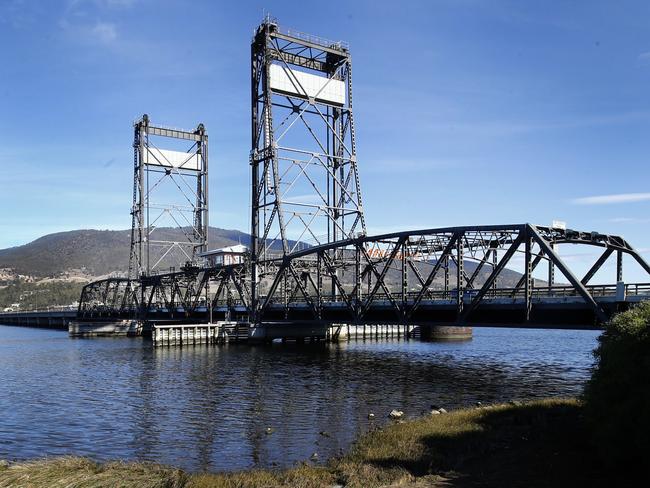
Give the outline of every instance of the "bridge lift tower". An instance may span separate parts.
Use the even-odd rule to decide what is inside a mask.
[[[207,250],[208,234],[208,136],[202,123],[193,132],[152,125],[146,114],[134,124],[134,173],[131,243],[129,270],[129,278],[135,280],[189,262],[194,262],[198,254]]]
[[[253,315],[256,308],[260,286],[277,271],[277,259],[298,250],[306,244],[314,246],[355,238],[366,233],[356,153],[352,90],[352,65],[348,46],[341,42],[334,42],[294,31],[281,29],[276,21],[267,17],[255,31],[251,47],[252,145],[250,160],[252,172],[251,267],[251,293]],[[339,249],[331,256],[334,261],[343,254],[344,249]]]

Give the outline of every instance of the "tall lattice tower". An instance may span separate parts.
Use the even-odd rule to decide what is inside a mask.
[[[129,277],[135,279],[172,267],[181,266],[196,259],[197,254],[207,250],[208,232],[208,137],[203,124],[199,124],[196,130],[188,131],[155,126],[150,123],[148,116],[144,115],[134,126],[134,175],[131,242]]]
[[[252,272],[253,288],[260,275],[264,274],[266,260],[295,251],[305,244],[317,245],[353,238],[366,233],[356,155],[352,97],[352,66],[348,45],[280,28],[277,22],[267,17],[255,31],[251,46],[252,80],[252,149],[250,158],[252,169]]]

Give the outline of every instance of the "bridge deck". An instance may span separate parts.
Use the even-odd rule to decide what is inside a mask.
[[[8,312],[0,313],[0,324],[7,325],[18,325],[32,327],[50,328],[55,329],[68,330],[69,322],[77,317],[77,309],[73,310],[51,310],[20,312]]]
[[[525,298],[509,289],[495,290],[494,295],[485,297],[474,311],[471,317],[464,325],[479,326],[541,327],[558,328],[598,328],[598,322],[590,305],[568,287],[556,287],[549,296],[548,288],[537,290],[531,301],[532,307],[527,321],[525,315]],[[295,300],[288,304],[270,303],[261,322],[329,323],[370,324],[458,325],[457,304],[455,293],[440,293],[437,297],[421,300],[417,312],[406,320],[394,303],[385,296],[375,296],[362,319],[358,319],[352,312],[357,306],[339,299],[321,302],[321,317],[315,317],[309,303],[304,300]],[[629,284],[624,288],[631,293],[616,294],[616,286],[595,285],[591,287],[597,303],[610,314],[627,308],[631,305],[650,298],[650,284]],[[147,313],[147,321],[158,324],[206,323],[210,320],[207,306],[199,306],[190,311],[182,307],[168,308],[150,308]],[[227,320],[229,316],[247,320],[248,308],[242,303],[215,303],[211,313],[213,322]],[[406,311],[414,305],[416,299],[411,293],[401,305]],[[466,292],[462,302],[467,307],[473,298],[474,293]],[[105,314],[99,313],[93,314],[93,318],[113,318],[112,312],[107,310]]]

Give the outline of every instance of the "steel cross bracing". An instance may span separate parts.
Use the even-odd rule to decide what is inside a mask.
[[[127,278],[109,278],[102,280],[93,282],[85,286],[82,290],[78,314],[80,317],[109,318],[136,318],[139,314],[140,305],[139,296],[139,280],[133,281]]]
[[[198,253],[207,250],[208,232],[208,137],[203,124],[199,124],[195,131],[186,131],[155,126],[150,123],[148,116],[144,115],[134,126],[134,173],[131,245],[129,269],[129,278],[134,279],[155,273],[165,268],[181,266],[196,259]]]
[[[567,324],[597,325],[604,322],[621,305],[619,285],[590,285],[589,281],[611,256],[616,254],[617,269],[612,281],[623,278],[622,257],[626,254],[650,275],[650,265],[621,237],[523,224],[519,225],[467,227],[421,230],[357,238],[298,251],[276,259],[277,272],[267,285],[268,292],[261,297],[256,311],[252,310],[249,263],[204,269],[192,268],[132,283],[113,279],[88,285],[84,290],[80,314],[91,317],[114,313],[123,316],[139,308],[138,296],[146,297],[141,307],[149,320],[195,320],[258,316],[260,321],[318,321],[332,323],[468,324],[505,322],[542,324],[565,319]],[[585,276],[577,276],[557,251],[560,246],[571,245],[601,247],[604,252]],[[624,284],[626,301],[650,296],[650,284]],[[564,284],[552,283],[534,278],[534,272],[545,267],[553,272]],[[549,318],[554,306],[562,316]],[[513,276],[512,267],[520,268],[523,274]]]
[[[352,68],[350,55],[345,45],[294,32],[282,31],[276,22],[267,19],[256,31],[251,45],[252,67],[252,146],[250,158],[252,173],[251,267],[253,301],[257,302],[258,295],[265,293],[264,286],[277,270],[272,258],[293,253],[306,245],[320,245],[349,239],[366,233],[357,163],[352,94]]]

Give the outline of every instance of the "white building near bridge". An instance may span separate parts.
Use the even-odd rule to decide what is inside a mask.
[[[243,264],[245,260],[245,257],[248,252],[248,247],[240,244],[208,251],[199,255],[204,259],[204,265],[211,267],[226,266],[230,265]]]

